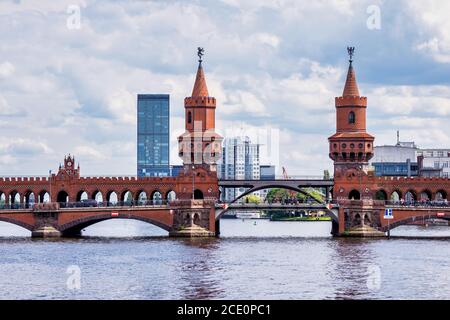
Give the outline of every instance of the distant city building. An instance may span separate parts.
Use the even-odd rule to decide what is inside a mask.
[[[450,178],[450,149],[424,149],[418,151],[417,155],[419,166],[419,175],[427,177],[441,177]]]
[[[416,176],[419,174],[418,170],[417,155],[418,149],[414,142],[399,142],[399,134],[397,140],[397,145],[392,145],[378,146],[374,147],[374,156],[371,160],[370,165],[374,168],[376,176],[408,176],[406,177]]]
[[[414,142],[400,142],[398,132],[397,134],[397,144],[389,146],[378,146],[374,148],[374,156],[370,164],[374,168],[376,176],[408,176],[441,177],[450,178],[450,149],[421,149],[416,146]]]
[[[276,169],[275,166],[269,165],[261,165],[260,168],[260,179],[263,180],[275,180],[275,173]]]
[[[137,104],[137,174],[139,177],[150,176],[170,176],[169,159],[169,95],[161,94],[139,94]]]
[[[184,166],[182,165],[173,165],[171,166],[170,167],[170,176],[175,177],[179,175],[180,171],[182,171]]]
[[[220,179],[231,180],[260,180],[260,145],[251,143],[250,139],[247,137],[236,137],[224,139],[222,159],[218,166],[219,167],[218,174]],[[222,195],[222,200],[231,201],[235,199],[245,192],[245,188],[237,188],[235,189],[225,189],[225,191]],[[259,192],[253,194],[260,196]]]

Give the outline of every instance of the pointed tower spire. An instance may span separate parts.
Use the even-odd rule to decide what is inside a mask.
[[[352,64],[353,62],[353,57],[355,49],[355,47],[349,47],[347,48],[350,59],[349,62],[349,66],[345,87],[343,93],[343,97],[349,97],[354,96],[359,97],[360,95],[356,79],[356,75]]]
[[[195,82],[194,86],[191,97],[209,97],[208,88],[207,88],[205,76],[202,65],[202,58],[204,54],[204,49],[200,47],[197,48],[198,52],[197,54],[199,58],[199,64],[198,68]]]

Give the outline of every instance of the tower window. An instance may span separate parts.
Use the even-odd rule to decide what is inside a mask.
[[[192,114],[190,110],[188,113],[188,122],[189,124],[192,123]]]
[[[348,120],[349,124],[355,124],[356,118],[355,113],[352,111],[351,111],[348,116]]]

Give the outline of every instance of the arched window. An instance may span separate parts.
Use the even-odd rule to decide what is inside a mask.
[[[361,199],[360,192],[356,190],[352,190],[349,195],[349,199],[352,200],[359,200]]]
[[[354,112],[352,111],[351,111],[348,116],[348,120],[349,124],[355,124],[356,120],[356,117]]]
[[[188,111],[188,122],[189,124],[192,123],[192,115],[191,111]]]
[[[197,189],[194,192],[194,199],[203,199],[203,192],[201,190]]]

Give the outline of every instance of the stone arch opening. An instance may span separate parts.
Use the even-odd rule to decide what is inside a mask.
[[[198,226],[200,226],[200,215],[197,213],[195,213],[193,219],[193,223]]]
[[[4,192],[0,191],[0,208],[4,208],[6,204],[6,196]]]
[[[123,192],[121,196],[121,202],[125,203],[126,204],[131,204],[133,201],[133,194],[128,190],[127,190]]]
[[[107,194],[107,199],[108,205],[114,205],[118,203],[118,197],[116,192],[114,191],[109,191]]]
[[[420,201],[430,201],[432,199],[432,195],[431,191],[427,190],[425,190],[420,193]]]
[[[62,190],[58,192],[57,197],[57,202],[60,203],[68,203],[69,201],[69,196],[67,192],[63,190]]]
[[[137,203],[142,205],[147,203],[148,198],[147,197],[147,193],[144,191],[142,190],[138,192],[136,198]]]
[[[351,227],[351,223],[349,214],[346,210],[344,214],[344,219],[345,229],[347,229]]]
[[[49,192],[45,191],[47,190],[42,190],[38,195],[38,202],[41,203],[47,203],[51,202],[51,198]]]
[[[99,190],[95,190],[97,191],[94,191],[92,195],[92,199],[94,200],[98,203],[102,203],[104,201],[103,199],[103,195],[101,191]]]
[[[361,198],[360,192],[356,190],[352,190],[349,194],[349,199],[352,200],[360,200]]]
[[[162,195],[160,191],[156,190],[154,191],[153,191],[151,196],[152,204],[155,205],[161,205],[163,201]]]
[[[411,204],[412,203],[413,203],[417,201],[417,197],[415,192],[412,190],[410,190],[406,192],[405,196],[405,200],[406,202]]]
[[[370,226],[371,224],[371,219],[369,214],[365,214],[364,217],[364,225]]]
[[[391,193],[390,200],[394,202],[399,202],[401,199],[401,192],[396,190]]]
[[[177,200],[176,199],[176,195],[175,191],[171,190],[167,192],[166,195],[166,200],[170,202],[171,201]]]
[[[436,192],[435,199],[436,201],[440,201],[447,200],[447,193],[443,190],[439,190]]]
[[[359,213],[358,213],[354,216],[353,225],[354,227],[358,227],[361,226],[361,217]]]
[[[194,192],[194,199],[198,199],[199,200],[204,199],[203,192],[201,190],[197,189],[195,189]]]
[[[20,197],[20,193],[18,191],[14,190],[10,192],[9,197],[9,203],[13,209],[19,206],[21,201]]]
[[[77,193],[77,197],[76,201],[79,202],[84,201],[89,199],[87,192],[83,190],[82,190]]]
[[[387,193],[383,190],[381,189],[377,191],[375,195],[375,200],[386,201],[388,200]]]
[[[27,208],[29,208],[33,206],[36,202],[36,198],[34,192],[33,192],[30,190],[25,193],[25,203]]]

